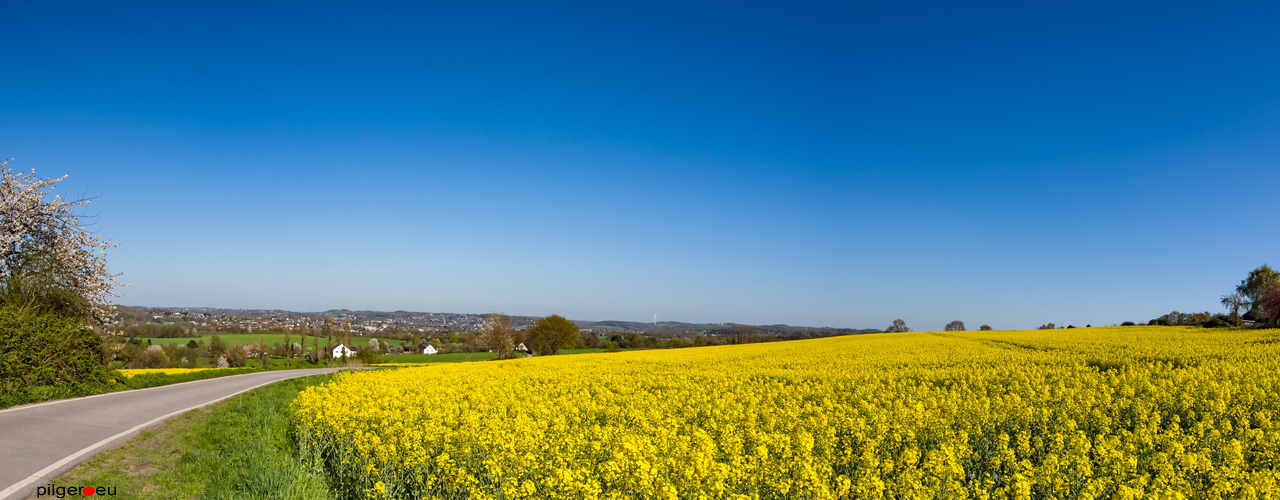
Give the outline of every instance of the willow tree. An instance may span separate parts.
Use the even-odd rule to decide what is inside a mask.
[[[1263,308],[1263,300],[1267,292],[1280,286],[1280,272],[1275,271],[1268,264],[1264,264],[1249,273],[1248,277],[1237,286],[1236,291],[1247,298],[1249,302],[1249,312],[1253,313],[1255,317],[1266,314]],[[1274,321],[1276,318],[1267,318]]]

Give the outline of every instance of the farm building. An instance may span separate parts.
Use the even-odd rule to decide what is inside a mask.
[[[423,354],[437,354],[438,350],[432,345],[427,345],[422,351]]]
[[[346,346],[342,344],[340,344],[333,348],[332,355],[333,358],[344,358],[352,356],[354,352]]]

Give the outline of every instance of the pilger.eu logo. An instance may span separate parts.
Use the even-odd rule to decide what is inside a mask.
[[[112,496],[116,495],[116,489],[114,486],[110,487],[96,486],[58,486],[48,485],[38,487],[36,491],[36,497],[39,498],[51,497],[56,498],[63,498],[71,496]]]

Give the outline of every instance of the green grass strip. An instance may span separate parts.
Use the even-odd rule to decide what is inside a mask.
[[[115,487],[116,499],[219,499],[307,500],[332,498],[323,477],[313,475],[296,459],[292,443],[288,436],[289,404],[303,388],[328,381],[331,375],[317,375],[278,382],[187,413],[143,432],[123,446],[100,454],[62,475],[52,482],[56,486],[92,486]]]

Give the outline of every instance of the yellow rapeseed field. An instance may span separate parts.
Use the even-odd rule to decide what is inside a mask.
[[[122,369],[116,370],[126,377],[132,377],[136,375],[147,374],[153,374],[158,373],[170,375],[179,374],[208,370],[217,368],[160,368],[158,369]]]
[[[1171,327],[1114,327],[1064,330],[881,334],[749,345],[551,357],[340,374],[328,384],[307,389],[294,403],[294,433],[307,464],[328,474],[345,498],[612,499],[1053,498],[1057,499],[1220,498],[1280,498],[1280,330],[1242,331]]]
[[[424,366],[424,363],[376,363],[368,366],[377,367],[387,368],[394,367],[420,367]]]

